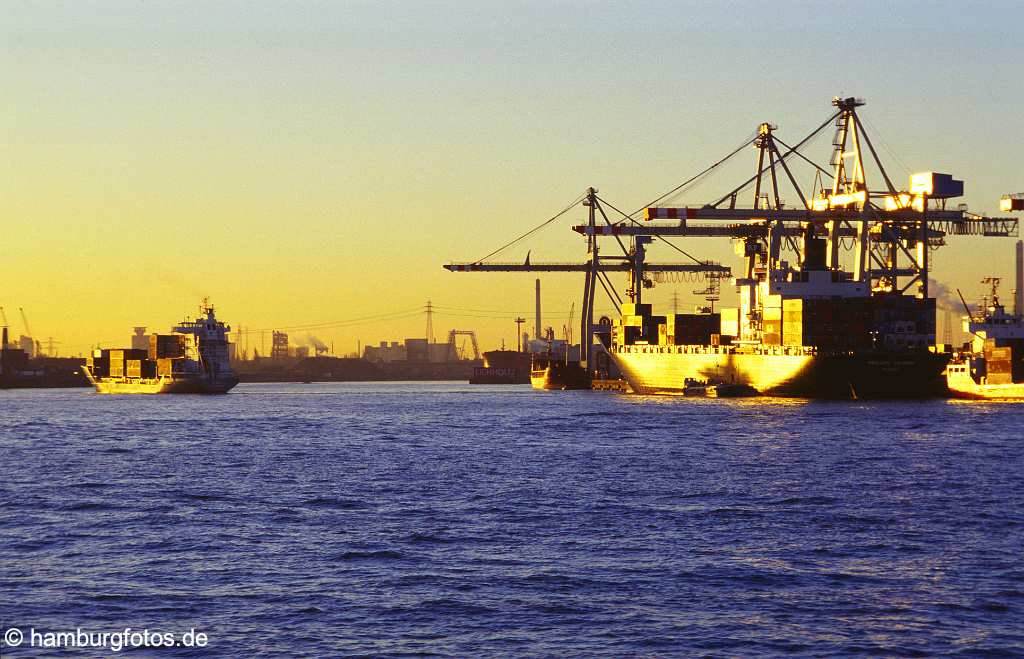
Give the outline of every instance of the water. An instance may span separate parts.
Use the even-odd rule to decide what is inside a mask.
[[[203,632],[207,648],[148,649],[149,656],[531,655],[624,656],[835,654],[1021,656],[1024,644],[1024,405],[946,402],[824,402],[642,398],[590,392],[536,392],[527,387],[376,383],[370,384],[241,385],[229,396],[101,397],[82,391],[0,391],[0,625],[25,629],[26,643],[10,656],[43,656],[47,651],[28,647],[27,630]]]

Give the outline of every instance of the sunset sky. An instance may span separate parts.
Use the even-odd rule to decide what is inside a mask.
[[[532,311],[533,276],[512,274],[451,274],[440,267],[448,261],[477,259],[551,216],[593,184],[614,205],[631,212],[730,152],[764,120],[779,125],[779,136],[793,144],[830,115],[833,95],[864,96],[863,114],[896,181],[929,168],[964,179],[970,209],[995,213],[1001,193],[1024,191],[1023,3],[1006,2],[857,2],[753,2],[23,2],[10,0],[0,21],[0,83],[3,89],[0,210],[3,220],[0,299],[16,335],[24,331],[16,309],[24,307],[37,339],[56,338],[62,353],[78,354],[96,343],[127,343],[133,324],[163,332],[208,294],[229,324],[257,329],[324,325],[309,332],[347,353],[366,343],[424,335],[426,299],[440,307],[433,326],[439,339],[452,327],[477,330],[485,349],[515,338],[513,317]],[[1012,275],[1013,240],[952,239],[935,257],[934,277],[976,298],[983,275]],[[582,207],[537,237],[500,255],[510,260],[581,260],[585,244],[566,227],[586,216]],[[583,283],[578,276],[543,275],[546,322],[560,328]],[[753,148],[736,165],[675,202],[702,204],[754,172]],[[694,239],[681,243],[688,251],[737,265],[728,242]],[[690,305],[696,284],[655,287],[652,301],[666,305],[674,290]],[[808,152],[828,163],[831,131]]]

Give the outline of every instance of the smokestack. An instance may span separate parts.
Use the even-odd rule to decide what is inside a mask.
[[[0,344],[0,349],[6,353],[8,341],[8,327],[3,325],[2,332],[2,344]]]
[[[1015,304],[1014,313],[1018,316],[1024,316],[1024,241],[1018,241],[1016,245],[1016,277]]]
[[[539,278],[537,277],[535,287],[535,338],[540,341],[541,337],[541,283]]]

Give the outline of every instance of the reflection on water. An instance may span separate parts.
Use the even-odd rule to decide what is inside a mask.
[[[1024,544],[1024,455],[1020,405],[950,401],[817,401],[765,398],[717,399],[536,391],[527,386],[473,386],[457,383],[245,384],[226,396],[101,397],[86,391],[0,391],[0,621],[39,629],[204,628],[217,655],[316,656],[412,654],[477,655],[688,656],[1024,653],[1021,548]]]

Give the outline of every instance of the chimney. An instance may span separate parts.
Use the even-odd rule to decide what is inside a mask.
[[[541,283],[538,277],[535,284],[535,332],[534,337],[539,340],[541,340]]]
[[[1016,286],[1014,300],[1015,300],[1014,313],[1018,316],[1024,316],[1024,241],[1018,241],[1016,245]]]

